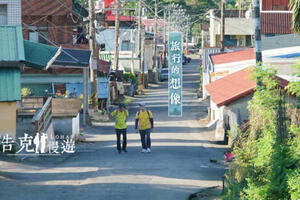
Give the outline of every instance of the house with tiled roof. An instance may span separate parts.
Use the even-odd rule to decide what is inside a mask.
[[[207,90],[210,95],[210,109],[209,107],[210,119],[211,121],[217,123],[216,134],[215,133],[216,139],[224,140],[224,134],[228,129],[234,134],[236,134],[235,127],[241,125],[248,120],[249,115],[247,109],[249,100],[251,100],[253,95],[254,90],[256,86],[256,81],[254,78],[252,73],[254,68],[250,67],[238,71],[219,79],[205,86]],[[284,89],[288,85],[289,81],[278,76],[277,75],[278,87]],[[297,100],[293,95],[288,98],[291,104],[297,105]]]
[[[219,49],[215,49],[215,53],[205,53],[206,57],[205,62],[203,66],[202,79],[203,91],[202,89],[203,98],[207,98],[209,95],[205,87],[208,84],[223,77],[240,70],[251,66],[255,66],[255,53],[253,48],[249,48],[247,49],[228,49],[224,52],[219,52],[218,53]],[[283,44],[280,46],[286,48],[272,48],[262,51],[263,61],[263,65],[270,65],[274,67],[277,71],[278,75],[291,76],[296,72],[293,66],[299,60],[300,52],[300,46],[285,45]],[[295,45],[297,45],[297,40],[295,40]]]

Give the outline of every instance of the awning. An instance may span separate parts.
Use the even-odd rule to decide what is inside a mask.
[[[54,65],[59,66],[63,66],[88,67],[89,65],[90,60],[91,52],[90,50],[69,49],[63,48],[61,53],[57,58],[53,64]]]
[[[91,55],[91,51],[87,50],[68,49],[64,48],[60,48],[39,43],[33,42],[24,39],[25,55],[25,62],[28,67],[39,69],[46,69],[52,65],[54,66],[77,67],[88,67]]]
[[[26,40],[24,40],[25,58],[25,64],[29,67],[35,68],[38,69],[45,69],[50,66],[61,52],[61,48],[59,48],[39,43],[33,42]]]

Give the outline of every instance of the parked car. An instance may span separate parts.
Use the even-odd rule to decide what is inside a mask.
[[[190,48],[189,51],[191,53],[195,53],[199,52],[199,49],[197,48]]]
[[[159,75],[159,80],[161,81],[168,80],[168,68],[162,68]]]

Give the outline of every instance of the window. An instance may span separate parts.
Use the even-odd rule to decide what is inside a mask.
[[[38,40],[39,43],[48,44],[48,41],[44,38],[48,38],[48,30],[43,30],[39,31],[39,42]]]
[[[36,32],[29,32],[29,40],[34,42],[38,42],[38,33]]]
[[[129,40],[123,40],[122,43],[121,50],[124,51],[131,51],[131,44]]]
[[[44,44],[48,44],[48,41],[44,38],[48,38],[48,32],[47,28],[38,28],[37,31],[30,31],[29,34],[29,40],[35,42],[43,43]]]
[[[6,25],[8,24],[7,15],[7,5],[3,4],[0,4],[0,25]]]

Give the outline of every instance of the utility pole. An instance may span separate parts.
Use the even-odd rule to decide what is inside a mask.
[[[186,34],[186,55],[188,52],[188,28],[190,27],[187,27]]]
[[[254,0],[254,15],[255,33],[255,42],[254,47],[255,45],[256,62],[256,66],[260,65],[262,62],[261,44],[261,29],[260,12],[260,7],[259,0]]]
[[[138,47],[137,51],[139,60],[139,67],[141,73],[142,70],[141,51],[142,43],[141,45],[142,39],[141,29],[142,23],[142,0],[139,0],[138,5]]]
[[[145,87],[145,64],[144,62],[145,58],[144,60],[145,56],[145,40],[143,40],[142,45],[142,84],[144,89]]]
[[[94,2],[93,0],[89,0],[89,31],[90,37],[89,42],[89,46],[91,53],[92,61],[90,64],[90,72],[91,90],[92,104],[94,109],[97,110],[98,108],[98,101],[97,82],[97,59],[96,46],[95,27],[94,23],[95,19],[94,6]],[[93,69],[93,67],[96,67],[96,69]],[[95,65],[96,63],[96,66],[92,66]]]
[[[114,70],[118,70],[119,53],[119,46],[118,42],[119,38],[119,18],[120,4],[119,0],[115,0],[116,11],[115,18],[115,39],[114,56]]]
[[[166,9],[164,9],[164,64],[166,64],[166,60],[167,48],[167,28],[166,25],[167,27],[166,22]]]
[[[157,0],[155,0],[155,12],[154,27],[154,49],[153,64],[153,68],[154,70],[157,66],[156,67],[157,59],[157,17],[158,11],[157,4]]]
[[[134,39],[134,31],[132,28],[130,34],[131,32],[131,43],[130,41],[131,47],[131,73],[134,74],[134,53],[135,47],[134,43],[135,45],[134,41],[135,37]]]
[[[83,71],[83,125],[85,126],[87,124],[87,120],[88,106],[88,68],[84,68]]]
[[[257,67],[262,64],[262,60],[261,43],[261,29],[260,12],[260,5],[259,0],[254,0],[254,15],[255,33],[255,40],[254,45],[255,49],[256,61],[256,67]],[[260,79],[257,80],[257,85],[260,86],[262,85],[262,83]]]
[[[225,9],[225,4],[226,4],[225,0],[221,0],[221,28],[220,33],[221,31],[220,36],[221,48],[221,52],[224,52],[224,43],[225,27],[225,19],[224,15]]]

